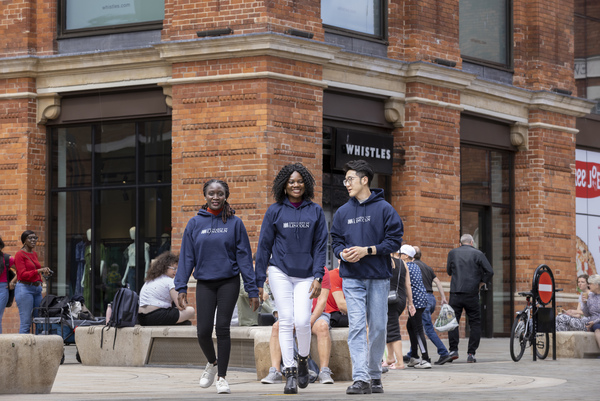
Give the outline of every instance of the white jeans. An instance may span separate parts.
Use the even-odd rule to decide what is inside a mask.
[[[293,332],[295,326],[298,345],[298,351],[300,356],[306,356],[310,353],[311,331],[310,322],[312,301],[309,290],[314,279],[313,277],[301,278],[288,276],[275,266],[269,266],[269,282],[275,301],[278,312],[279,320],[279,340],[284,368],[294,367],[294,337]]]

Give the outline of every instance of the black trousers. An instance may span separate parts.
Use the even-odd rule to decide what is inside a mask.
[[[464,310],[467,316],[470,329],[470,332],[467,352],[474,355],[479,347],[481,335],[481,321],[479,295],[478,293],[473,294],[461,293],[451,293],[450,296],[449,304],[454,310],[457,321],[460,323],[460,319],[464,308]],[[458,351],[459,337],[459,326],[455,329],[448,332],[449,346],[449,352]]]
[[[208,362],[213,363],[217,360],[213,343],[212,336],[213,327],[214,325],[217,338],[218,366],[218,376],[222,378],[226,376],[230,355],[231,344],[230,333],[230,326],[233,313],[238,297],[240,285],[240,277],[237,275],[231,278],[221,280],[209,281],[198,281],[196,287],[197,333],[199,344]],[[216,311],[216,326],[215,323],[215,309]]]
[[[417,359],[420,351],[422,359],[429,361],[426,339],[424,332],[422,321],[422,315],[425,309],[426,308],[418,308],[413,316],[409,317],[407,321],[407,332],[408,330],[411,346],[411,357]]]

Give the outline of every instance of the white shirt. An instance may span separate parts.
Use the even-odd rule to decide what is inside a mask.
[[[144,284],[140,292],[140,306],[155,306],[161,308],[168,308],[172,306],[172,299],[170,294],[170,290],[175,288],[174,279],[166,275],[161,275],[161,276]]]

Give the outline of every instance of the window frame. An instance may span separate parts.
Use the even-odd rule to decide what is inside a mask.
[[[323,23],[322,25],[325,33],[329,33],[354,38],[361,39],[373,42],[380,43],[387,45],[389,44],[388,37],[388,0],[378,0],[381,5],[381,16],[379,21],[381,28],[381,35],[375,35],[353,30]]]
[[[144,22],[125,24],[114,25],[90,28],[67,29],[66,25],[67,19],[66,10],[68,1],[76,1],[74,0],[59,0],[58,5],[58,15],[57,28],[58,32],[57,39],[62,39],[84,37],[123,33],[146,31],[153,30],[161,30],[163,27],[163,20],[150,21]]]
[[[506,34],[505,38],[506,42],[506,52],[505,54],[507,63],[499,63],[471,56],[464,55],[461,50],[461,57],[464,61],[475,64],[490,67],[501,70],[510,72],[514,72],[514,62],[513,39],[513,0],[506,0]],[[459,23],[459,31],[460,29],[460,21]],[[459,49],[460,47],[460,39],[459,41]]]

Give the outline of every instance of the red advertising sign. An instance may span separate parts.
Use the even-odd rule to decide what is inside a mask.
[[[587,162],[576,160],[576,196],[579,198],[593,198],[600,197],[600,164],[591,162]]]
[[[540,274],[538,284],[538,292],[540,301],[544,304],[548,304],[552,300],[553,292],[552,278],[548,272],[545,271]]]

